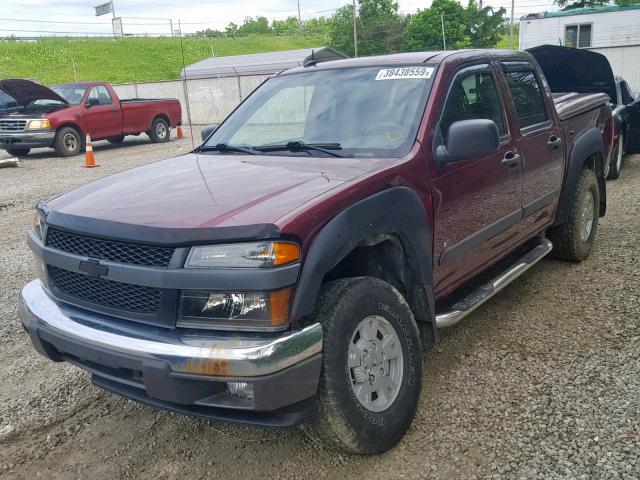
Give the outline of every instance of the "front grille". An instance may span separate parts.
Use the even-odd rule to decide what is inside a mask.
[[[100,278],[96,278],[54,267],[49,265],[48,270],[50,278],[57,289],[64,294],[93,304],[110,308],[139,313],[157,313],[160,307],[162,290],[157,288],[128,284]]]
[[[47,235],[47,245],[56,249],[75,254],[102,260],[139,265],[159,267],[167,267],[174,252],[173,248],[138,245],[120,242],[104,240],[73,234],[50,228]]]
[[[0,119],[0,132],[21,132],[25,130],[27,122],[26,120],[2,119]]]

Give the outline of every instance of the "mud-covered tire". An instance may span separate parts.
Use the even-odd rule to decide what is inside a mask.
[[[168,142],[170,139],[170,127],[168,123],[165,119],[160,117],[156,117],[153,121],[150,129],[148,134],[150,138],[153,143],[159,143]]]
[[[623,166],[625,150],[624,136],[621,132],[616,143],[610,164],[609,173],[608,171],[607,179],[618,179]]]
[[[600,199],[598,183],[595,173],[591,170],[585,168],[582,172],[571,198],[571,203],[568,218],[566,222],[549,230],[548,236],[553,244],[552,257],[568,261],[578,262],[587,258],[591,250],[597,233]],[[587,224],[590,218],[592,223],[590,229]],[[587,204],[592,201],[592,208]]]
[[[80,134],[74,127],[63,127],[56,132],[54,140],[54,148],[58,156],[68,157],[78,155],[82,150],[84,146],[84,143]]]
[[[122,135],[121,136],[109,138],[108,141],[108,142],[112,144],[119,145],[123,143],[126,136]]]
[[[312,435],[341,450],[362,454],[372,454],[388,450],[400,440],[410,426],[416,411],[421,389],[422,361],[422,347],[419,332],[410,307],[398,291],[384,281],[369,277],[356,277],[329,282],[323,286],[313,319],[323,325],[323,359],[320,382],[315,402],[314,420],[307,427]],[[372,338],[374,347],[378,338],[380,348],[384,344],[394,351],[385,356],[382,350],[358,350],[369,359],[375,354],[376,367],[367,368],[366,380],[358,383],[354,375],[354,364],[364,364],[364,360],[353,353],[352,347],[363,340],[358,334],[364,321],[371,318],[385,327],[385,333],[374,328],[368,332],[378,332],[364,339]],[[379,375],[378,394],[374,392],[363,394],[373,400],[368,408],[355,395],[358,387],[369,386],[375,381],[375,375]],[[390,347],[389,339],[398,343]],[[359,376],[365,375],[363,369],[359,369]],[[370,409],[384,407],[381,412]],[[384,382],[395,377],[396,382]],[[395,383],[395,389],[390,388],[391,383]]]
[[[26,156],[30,152],[31,148],[12,148],[6,150],[8,154],[14,157],[22,157]]]

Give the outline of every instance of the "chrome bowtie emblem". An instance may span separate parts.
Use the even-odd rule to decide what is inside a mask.
[[[80,262],[79,269],[82,272],[86,274],[90,277],[96,277],[107,276],[109,269],[107,267],[100,265],[98,260],[90,259],[87,261]]]

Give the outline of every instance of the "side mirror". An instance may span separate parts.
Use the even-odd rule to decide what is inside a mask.
[[[94,106],[99,105],[99,99],[97,98],[89,98],[86,103],[86,107],[90,107]]]
[[[201,137],[203,142],[218,128],[219,124],[213,124],[205,126],[201,130]]]
[[[442,166],[456,161],[480,157],[494,153],[499,149],[500,141],[500,135],[497,125],[494,121],[486,119],[475,119],[455,122],[449,126],[446,145],[437,146],[435,154],[437,163]]]

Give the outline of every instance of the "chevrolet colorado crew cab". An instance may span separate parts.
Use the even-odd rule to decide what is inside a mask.
[[[301,424],[334,446],[358,453],[382,452],[398,442],[412,422],[420,396],[424,353],[436,342],[438,329],[453,325],[553,250],[557,257],[578,262],[589,255],[606,205],[605,170],[612,147],[612,118],[605,94],[568,94],[554,99],[533,56],[522,52],[480,50],[401,54],[315,63],[282,72],[265,81],[192,153],[125,171],[39,203],[28,242],[35,256],[38,278],[22,288],[18,314],[37,351],[54,361],[67,361],[90,372],[94,384],[139,402],[198,417],[272,426]]]
[[[86,134],[90,135],[92,140],[106,140],[115,144],[122,144],[126,135],[138,135],[144,132],[148,134],[152,142],[167,142],[170,138],[170,129],[181,124],[181,106],[177,99],[120,99],[111,85],[105,82],[84,82],[56,85],[50,88],[24,79],[0,80],[0,147],[12,155],[20,157],[28,154],[32,148],[53,147],[59,156],[72,156],[81,152],[84,147]]]

